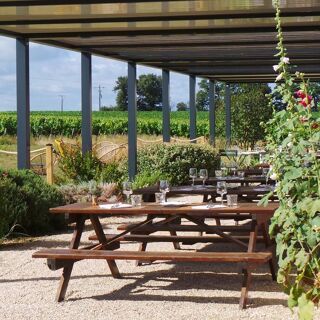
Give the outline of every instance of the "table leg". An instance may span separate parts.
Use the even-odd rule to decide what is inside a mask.
[[[96,234],[99,241],[102,245],[107,243],[107,240],[100,222],[97,215],[90,215],[90,219]],[[112,275],[115,278],[121,278],[121,276],[115,261],[113,260],[107,260],[108,265]]]
[[[268,261],[269,265],[270,271],[272,278],[272,280],[276,281],[277,275],[276,277],[276,273],[277,267],[276,266],[275,251],[273,247],[272,249],[272,256],[271,260]],[[262,223],[261,226],[263,236],[265,244],[265,247],[268,248],[272,246],[272,242],[269,236],[266,223]]]
[[[56,296],[56,302],[60,302],[64,300],[68,285],[71,275],[73,267],[74,262],[69,262],[63,269],[62,276],[61,274],[59,285]],[[70,249],[76,249],[78,248],[80,243],[81,237],[83,231],[86,218],[87,217],[81,216],[77,217],[76,224],[73,234],[71,242],[69,246]]]
[[[249,286],[250,288],[252,274],[251,273],[250,266],[248,265],[242,270],[243,274],[243,281],[241,290],[241,294],[239,306],[242,309],[246,308],[246,303],[247,305]],[[249,237],[248,249],[247,252],[253,252],[255,251],[257,236],[258,228],[257,221],[253,219],[251,225],[251,229]]]

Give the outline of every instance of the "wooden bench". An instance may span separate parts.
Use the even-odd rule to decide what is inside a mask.
[[[219,263],[245,263],[246,267],[243,270],[243,281],[241,291],[241,295],[239,304],[241,308],[246,308],[247,297],[250,283],[251,281],[251,271],[259,265],[267,262],[272,259],[272,252],[256,252],[252,253],[242,252],[169,252],[162,252],[148,251],[150,252],[132,251],[92,250],[66,249],[45,249],[34,253],[31,257],[36,258],[47,258],[49,267],[52,262],[61,261],[59,262],[73,263],[80,260],[87,259],[101,259],[109,261],[120,260],[133,260],[154,261],[159,260],[179,262],[196,262]]]

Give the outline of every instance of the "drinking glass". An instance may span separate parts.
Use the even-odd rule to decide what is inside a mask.
[[[166,180],[160,180],[159,188],[161,193],[163,194],[163,198],[166,199],[166,193],[170,191],[170,186],[168,181]]]
[[[129,203],[130,197],[131,194],[133,193],[132,188],[132,183],[130,181],[127,181],[123,182],[123,193],[126,197],[126,202]]]
[[[243,171],[238,171],[237,173],[240,178],[244,178],[245,176],[245,172]]]
[[[140,194],[134,194],[136,195],[132,195],[131,198],[131,202],[133,207],[137,207],[141,206],[142,202],[142,195]]]
[[[224,194],[227,194],[227,185],[225,181],[220,181],[218,182],[217,183],[217,193],[221,195],[221,204],[223,204],[223,198]]]
[[[164,193],[160,192],[156,192],[155,195],[155,199],[156,203],[163,203],[165,199],[164,198]]]
[[[195,168],[190,168],[189,171],[189,175],[191,179],[192,177],[192,186],[194,186],[194,181],[196,177],[197,179],[197,169]]]
[[[199,173],[199,177],[203,180],[203,187],[205,184],[206,179],[207,181],[208,175],[208,170],[206,169],[200,169]]]
[[[215,170],[215,176],[218,178],[222,177],[222,171],[220,170]]]
[[[227,197],[227,203],[228,207],[238,206],[237,205],[238,195],[236,194],[228,194]]]

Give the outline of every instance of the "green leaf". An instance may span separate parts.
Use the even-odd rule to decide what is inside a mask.
[[[288,167],[288,171],[285,173],[284,178],[288,180],[293,180],[298,178],[302,176],[302,169],[300,168],[292,167]]]
[[[314,304],[312,301],[308,300],[306,294],[302,294],[299,298],[298,301],[299,313],[298,311],[299,319],[300,320],[312,320],[314,315]]]
[[[306,250],[302,249],[296,254],[295,264],[297,267],[297,268],[301,270],[307,264],[309,260],[309,255],[304,251]]]
[[[292,309],[298,305],[298,300],[300,296],[301,296],[303,292],[301,288],[300,288],[296,285],[291,287],[288,299],[288,306],[291,310]]]

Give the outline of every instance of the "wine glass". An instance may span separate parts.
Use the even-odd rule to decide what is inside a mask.
[[[262,168],[262,177],[263,175],[266,179],[266,184],[268,184],[268,180],[269,168]]]
[[[199,173],[199,177],[203,180],[203,187],[205,184],[205,182],[208,177],[208,170],[206,169],[200,169]]]
[[[191,179],[192,177],[192,186],[194,186],[194,181],[196,177],[197,179],[197,169],[195,168],[190,168],[189,171],[189,175]]]
[[[160,180],[159,188],[161,193],[163,193],[164,197],[163,195],[163,198],[166,199],[166,193],[170,191],[170,186],[168,181],[166,180]]]
[[[132,182],[128,181],[124,181],[126,182],[123,182],[123,194],[125,194],[126,198],[126,202],[129,203],[130,197],[131,194],[133,193],[132,188]]]
[[[223,203],[223,198],[224,194],[227,194],[227,185],[225,181],[220,181],[218,182],[217,183],[217,193],[221,195],[221,206]]]

